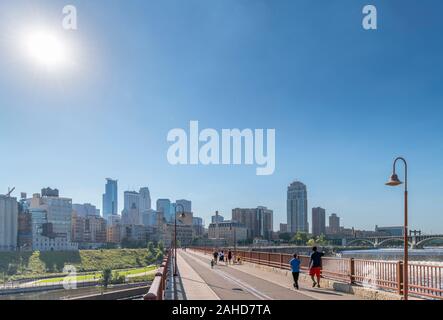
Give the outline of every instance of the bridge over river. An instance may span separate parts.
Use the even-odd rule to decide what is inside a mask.
[[[213,248],[192,247],[185,250],[181,249],[177,250],[177,274],[173,277],[175,260],[172,250],[160,268],[151,286],[149,293],[144,296],[145,300],[173,299],[178,300],[342,300],[369,299],[402,299],[403,291],[403,263],[399,261],[381,261],[349,258],[323,257],[321,288],[314,288],[308,275],[309,257],[301,255],[300,290],[294,289],[292,275],[289,264],[292,254],[281,253],[239,250],[234,250],[234,255],[240,259],[240,263],[230,264],[222,261],[211,267]],[[443,265],[423,264],[412,261],[409,265],[409,294],[411,299],[443,299]]]

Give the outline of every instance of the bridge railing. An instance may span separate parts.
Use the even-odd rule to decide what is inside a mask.
[[[353,263],[353,270],[352,277],[353,283],[365,286],[384,289],[397,292],[397,293],[401,294],[402,280],[400,275],[402,274],[402,263],[394,261],[382,261],[358,259],[352,259]]]
[[[164,300],[164,293],[166,286],[166,281],[169,270],[170,261],[171,257],[171,250],[169,250],[163,260],[161,265],[157,271],[147,294],[143,296],[143,300]]]
[[[409,281],[409,289],[410,293],[414,293],[418,295],[427,297],[443,299],[443,266],[430,265],[428,264],[411,263],[408,265]]]
[[[387,261],[346,258],[324,257],[322,260],[322,276],[325,278],[377,289],[381,289],[395,292],[401,295],[403,292],[403,263],[400,261]],[[415,262],[410,262],[408,266],[409,274],[409,293],[419,296],[424,297],[443,299],[443,266],[426,264]],[[292,257],[292,254],[237,250],[236,255],[244,261],[286,270],[291,270],[289,263]],[[301,255],[299,257],[301,261],[301,272],[308,272],[310,257]],[[212,255],[214,250],[211,248],[207,248],[194,247],[193,249]]]

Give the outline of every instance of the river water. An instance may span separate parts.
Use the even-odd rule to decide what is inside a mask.
[[[345,258],[356,258],[372,260],[388,260],[394,261],[403,259],[403,248],[383,248],[381,249],[375,249],[353,250],[344,250],[337,254],[337,256]],[[414,249],[409,249],[409,261],[432,262],[440,262],[437,264],[443,263],[443,247],[432,247],[434,248]]]

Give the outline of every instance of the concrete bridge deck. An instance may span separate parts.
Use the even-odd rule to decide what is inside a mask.
[[[212,269],[210,263],[211,257],[202,253],[188,249],[188,251],[178,250],[178,257],[177,261],[185,295],[187,300],[295,300],[359,300],[360,298],[354,295],[335,291],[333,289],[321,288],[312,288],[311,282],[306,280],[301,277],[300,282],[300,290],[293,289],[292,276],[290,272],[281,273],[273,272],[258,268],[252,268],[249,264],[235,265],[227,265],[221,262]]]

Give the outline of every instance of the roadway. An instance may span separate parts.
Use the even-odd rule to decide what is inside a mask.
[[[196,299],[200,299],[207,295],[207,299],[234,300],[321,300],[325,299],[330,300],[343,300],[356,299],[355,296],[337,292],[327,289],[315,289],[306,284],[300,282],[300,290],[294,289],[287,277],[275,274],[270,271],[258,270],[253,270],[243,265],[227,265],[222,262],[212,268],[210,264],[211,258],[207,255],[197,252],[189,250],[188,251],[178,250],[178,267],[187,299],[191,300]]]

